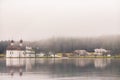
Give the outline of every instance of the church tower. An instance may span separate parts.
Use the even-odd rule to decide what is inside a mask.
[[[19,45],[22,46],[23,46],[23,40],[21,38]]]
[[[10,45],[13,46],[14,45],[14,41],[12,39]]]

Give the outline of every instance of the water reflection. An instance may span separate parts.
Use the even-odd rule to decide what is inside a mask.
[[[73,63],[77,66],[82,67],[84,67],[93,63],[93,59],[87,59],[81,58],[83,59],[74,59]]]
[[[39,69],[36,71],[42,70],[40,71],[44,70],[42,71],[46,70],[50,71],[51,70],[54,68],[55,70],[55,68],[59,69],[58,68],[62,69],[63,67],[63,69],[67,67],[69,68],[69,66],[72,70],[72,67],[75,67],[76,70],[76,67],[80,68],[89,67],[93,65],[94,65],[95,68],[101,68],[101,69],[106,67],[111,63],[111,59],[83,59],[85,58],[79,59],[58,59],[60,58],[56,59],[51,58],[53,59],[47,59],[31,58],[7,58],[6,61],[6,66],[11,74],[13,76],[15,72],[19,72],[22,77],[22,73],[23,71],[26,72],[34,72],[37,70],[35,69]]]
[[[104,68],[110,64],[111,63],[111,59],[104,59],[106,58],[101,59],[97,58],[99,59],[95,59],[94,62],[94,66],[97,68]]]
[[[36,65],[35,64],[35,58],[26,58],[25,61],[26,65],[25,63],[25,68],[26,72],[29,71],[30,71],[32,70],[32,66]]]
[[[0,60],[0,73],[3,75],[8,75],[13,77],[20,76],[21,78],[23,77],[27,77],[27,76],[31,77],[36,77],[43,78],[42,80],[45,78],[49,79],[48,80],[53,78],[57,78],[74,77],[104,77],[111,77],[112,74],[113,78],[115,76],[119,76],[120,78],[120,60],[107,58],[83,58],[71,59],[51,58],[33,58],[8,58],[4,60]]]
[[[14,76],[15,73],[18,73],[21,77],[23,75],[23,71],[22,71],[25,65],[26,64],[25,59],[18,59],[20,58],[16,59],[18,58],[10,59],[12,58],[7,58],[6,61],[6,66],[8,70],[8,71],[12,77],[13,76]]]

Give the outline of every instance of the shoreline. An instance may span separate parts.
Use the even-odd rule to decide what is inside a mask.
[[[120,58],[120,55],[115,55],[117,56],[74,56],[62,57],[53,57],[49,56],[37,57],[39,56],[35,57],[12,57],[15,58]],[[6,54],[0,54],[0,58],[6,58],[5,55]],[[11,57],[6,57],[9,58],[13,58]]]
[[[66,59],[79,58],[120,58],[120,56],[115,56],[117,57],[112,56],[110,57],[98,56],[97,57],[91,56],[81,57],[83,56],[79,57],[11,57],[13,58],[9,57],[6,57],[9,58],[12,58],[10,59],[15,58],[57,58]],[[5,56],[3,56],[1,57],[0,55],[0,58],[6,58]]]

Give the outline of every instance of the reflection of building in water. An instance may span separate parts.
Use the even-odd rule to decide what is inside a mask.
[[[28,72],[29,71],[33,68],[32,67],[35,63],[35,58],[31,59],[33,58],[6,58],[6,66],[8,71],[8,73],[9,71],[12,76],[16,73],[19,73],[20,77],[21,76],[24,70]]]
[[[6,61],[6,66],[10,68],[14,68],[12,69],[17,68],[21,68],[26,67],[24,68],[28,71],[32,69],[32,67],[35,63],[35,58],[7,58]]]
[[[90,60],[84,59],[75,59],[74,62],[76,66],[85,67],[87,65],[91,64],[92,62],[92,58],[91,60],[89,59]]]
[[[25,65],[25,60],[23,59],[18,58],[10,59],[12,58],[7,58],[6,61],[6,65],[8,69],[8,73],[9,71],[12,77],[17,71],[21,77],[22,76],[22,72]]]
[[[32,70],[32,68],[35,63],[35,58],[26,58],[26,60],[25,67],[27,72],[31,70]]]
[[[58,73],[61,71],[66,72],[67,72],[68,69],[71,73],[73,68],[75,71],[76,69],[76,71],[81,69],[85,69],[84,70],[89,68],[93,69],[90,67],[103,68],[105,67],[112,62],[111,61],[110,59],[96,59],[90,58],[92,59],[88,58],[90,59],[83,58],[71,59],[53,59],[55,58],[48,59],[44,58],[46,59],[41,58],[43,59],[39,58],[6,58],[6,64],[8,72],[12,75],[12,76],[17,73],[18,75],[18,72],[20,76],[26,74],[26,73],[30,74],[32,72],[38,72],[42,73],[46,72],[47,73],[52,73],[50,72],[55,73],[53,72]],[[93,65],[94,62],[94,67]]]
[[[15,58],[11,59],[12,58],[6,58],[6,66],[9,67],[14,67],[12,66],[16,67],[20,67],[25,65],[25,59],[20,58],[22,59],[19,58]]]
[[[97,68],[104,68],[111,63],[111,59],[95,59],[94,62],[94,66]]]

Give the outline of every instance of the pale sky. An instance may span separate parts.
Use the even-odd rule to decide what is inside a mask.
[[[37,40],[49,38],[54,36],[55,37],[90,37],[106,35],[116,35],[120,34],[120,0],[0,0],[0,40],[6,40],[13,39],[18,40],[21,38],[24,40]]]

